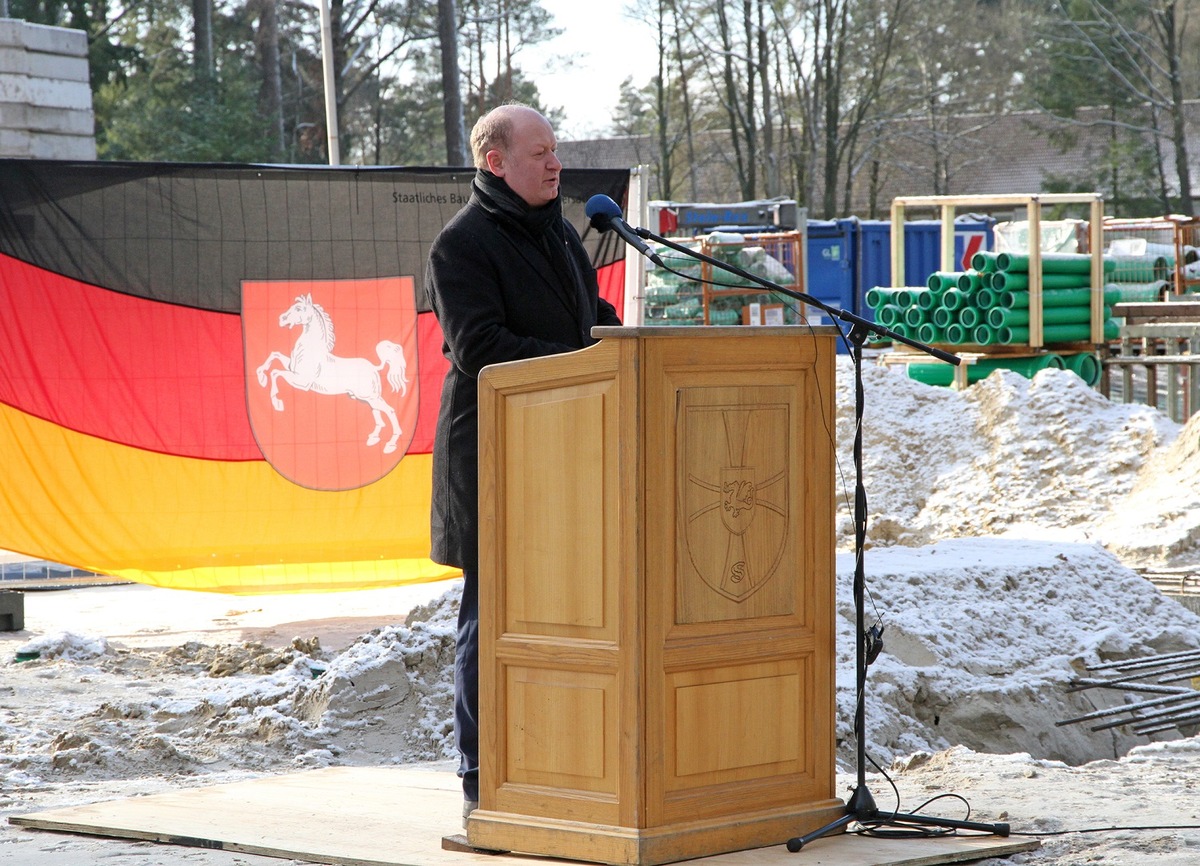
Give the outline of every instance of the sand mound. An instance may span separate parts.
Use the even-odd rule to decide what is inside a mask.
[[[1146,739],[1114,730],[1095,734],[1085,725],[1056,726],[1053,722],[1074,718],[1099,707],[1121,704],[1122,694],[1108,689],[1068,693],[1067,682],[1095,663],[1200,648],[1200,617],[1173,602],[1099,546],[962,538],[919,549],[890,548],[867,553],[868,588],[883,617],[885,650],[868,672],[868,749],[881,764],[900,754],[965,745],[979,752],[1021,752],[1074,765],[1121,755]],[[839,754],[844,762],[853,746],[854,670],[854,618],[851,556],[839,560],[838,615],[838,738],[847,742]]]
[[[1131,492],[1150,456],[1174,440],[1180,427],[1150,407],[1110,403],[1070,372],[1045,369],[1032,380],[1001,370],[962,392],[928,386],[909,379],[900,370],[867,364],[864,369],[864,478],[868,501],[868,541],[874,545],[924,545],[941,539],[1010,533],[1104,541],[1096,528],[1117,501]],[[854,543],[849,504],[853,491],[853,382],[848,359],[838,368],[838,460],[845,484],[838,525],[840,549],[850,549]]]

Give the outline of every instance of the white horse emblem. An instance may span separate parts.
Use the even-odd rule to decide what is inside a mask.
[[[330,395],[344,394],[371,407],[376,426],[365,442],[369,447],[380,443],[386,417],[393,433],[384,447],[384,453],[394,453],[401,431],[396,412],[382,397],[380,371],[387,367],[387,378],[393,392],[407,393],[406,360],[401,346],[390,341],[381,341],[375,346],[380,364],[372,364],[367,358],[343,358],[331,353],[335,340],[333,323],[328,313],[308,295],[299,297],[279,318],[280,327],[302,327],[302,332],[296,340],[290,357],[274,350],[257,369],[257,378],[260,385],[266,388],[269,371],[271,383],[270,398],[275,411],[283,411],[284,404],[279,394],[279,383],[281,379],[297,390]],[[276,360],[283,368],[271,369]]]

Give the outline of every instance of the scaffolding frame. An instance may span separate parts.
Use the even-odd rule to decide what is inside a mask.
[[[1000,207],[1025,207],[1031,239],[1041,239],[1041,213],[1043,205],[1080,204],[1089,205],[1089,252],[1092,256],[1091,279],[1093,288],[1104,286],[1103,245],[1104,198],[1099,192],[1076,194],[1041,193],[1037,194],[912,196],[894,198],[891,209],[891,261],[893,286],[904,279],[904,246],[903,229],[906,209],[919,207],[939,209],[941,221],[941,267],[948,272],[959,270],[954,258],[954,227],[957,208],[986,209]],[[1029,251],[1029,347],[1043,348],[1043,312],[1041,252],[1040,243],[1031,243]],[[1104,292],[1093,291],[1091,301],[1090,337],[1093,345],[1104,345]]]

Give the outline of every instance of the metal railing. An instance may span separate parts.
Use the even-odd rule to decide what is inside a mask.
[[[1119,304],[1114,309],[1114,315],[1124,317],[1119,340],[1109,347],[1110,354],[1102,359],[1101,392],[1111,400],[1126,403],[1141,403],[1161,410],[1176,422],[1184,423],[1200,408],[1200,315],[1200,302],[1177,302],[1173,303]]]

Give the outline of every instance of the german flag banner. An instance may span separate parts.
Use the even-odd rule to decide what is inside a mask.
[[[377,587],[443,579],[458,573],[428,560],[431,451],[445,363],[440,330],[423,294],[427,246],[470,196],[471,169],[346,168],[0,160],[0,548],[159,586],[234,593],[307,592]],[[561,179],[565,213],[585,238],[607,299],[622,310],[624,247],[613,234],[599,235],[588,227],[583,205],[596,192],[623,201],[630,177],[627,170],[565,170]]]

